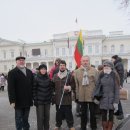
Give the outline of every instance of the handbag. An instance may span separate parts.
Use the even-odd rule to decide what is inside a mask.
[[[121,88],[119,91],[119,96],[120,100],[128,100],[128,90],[125,88]]]

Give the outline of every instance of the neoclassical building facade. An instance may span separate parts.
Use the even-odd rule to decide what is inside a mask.
[[[29,43],[23,42],[11,41],[4,39],[0,38],[0,73],[6,73],[10,70],[15,67],[16,63],[15,62],[15,58],[18,56],[25,56],[26,58],[26,66],[30,69],[36,69],[39,65],[43,63],[47,65],[49,71],[53,64],[56,58],[60,58],[66,60],[68,69],[72,70],[75,69],[76,63],[75,64],[74,54],[75,46],[78,37],[79,31],[73,31],[69,32],[60,34],[55,34],[53,35],[53,39],[39,43]],[[84,45],[83,49],[84,55],[88,55],[90,56],[91,64],[95,65],[96,67],[101,64],[102,64],[103,61],[107,59],[111,59],[111,55],[112,56],[116,54],[120,56],[123,60],[124,65],[126,70],[130,70],[130,35],[124,35],[122,31],[120,31],[110,32],[107,36],[103,34],[102,30],[91,30],[93,31],[82,30]]]

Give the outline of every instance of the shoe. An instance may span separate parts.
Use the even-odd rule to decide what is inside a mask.
[[[117,119],[120,120],[124,119],[124,115],[122,114],[120,115],[119,116],[118,114]]]
[[[68,129],[70,130],[75,130],[75,128],[73,127],[71,128]]]
[[[55,127],[54,130],[60,130],[60,127]]]

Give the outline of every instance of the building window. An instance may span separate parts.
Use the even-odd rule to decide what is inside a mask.
[[[3,51],[3,56],[5,60],[6,58],[6,51]]]
[[[7,65],[4,65],[4,71],[7,71]]]
[[[115,53],[115,46],[113,44],[111,47],[111,53]]]
[[[12,50],[11,54],[11,58],[14,58],[14,52]]]
[[[92,46],[90,44],[88,47],[88,54],[91,54],[92,52]]]
[[[107,46],[105,46],[107,45],[103,46],[103,52],[106,53],[107,53]]]
[[[69,62],[69,70],[72,70],[72,62]]]
[[[59,48],[56,48],[56,56],[59,56]]]
[[[45,50],[45,56],[49,55],[48,54],[48,50],[46,48]]]
[[[69,55],[72,55],[72,47],[70,47],[69,50]]]
[[[120,52],[123,53],[124,51],[124,45],[120,45]]]
[[[62,56],[65,56],[65,48],[62,48]]]
[[[98,54],[99,52],[99,45],[95,45],[95,53]]]
[[[22,56],[22,52],[20,52],[20,56]]]
[[[37,56],[41,55],[41,52],[39,48],[37,49],[32,49],[32,54],[33,56]]]

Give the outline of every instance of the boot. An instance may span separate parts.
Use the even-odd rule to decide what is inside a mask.
[[[55,127],[54,130],[61,130],[60,127]]]
[[[103,121],[102,124],[103,130],[108,130],[108,122],[107,121]]]
[[[112,120],[111,122],[110,120],[108,123],[108,129],[106,130],[112,130],[113,124]]]
[[[76,128],[73,127],[69,128],[69,130],[76,130],[74,129]]]

